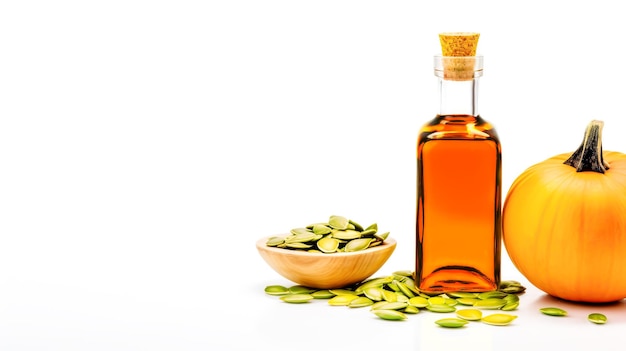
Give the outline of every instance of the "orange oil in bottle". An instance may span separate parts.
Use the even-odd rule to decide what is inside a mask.
[[[417,195],[416,281],[420,290],[426,292],[467,291],[488,291],[497,289],[500,280],[501,202],[501,146],[495,128],[479,116],[465,115],[439,115],[420,130],[417,149],[417,170],[418,174]]]

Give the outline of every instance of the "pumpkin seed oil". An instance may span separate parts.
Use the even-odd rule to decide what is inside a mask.
[[[482,56],[475,56],[473,52],[458,54],[459,46],[464,50],[472,40],[466,33],[452,33],[452,35],[442,34],[441,38],[444,55],[435,57],[435,73],[439,80],[440,103],[440,113],[422,127],[418,135],[417,154],[416,270],[415,279],[420,290],[426,292],[470,291],[476,292],[497,290],[500,281],[501,229],[501,145],[494,127],[478,114],[478,80],[482,74]],[[473,51],[479,37],[475,33],[473,45]],[[445,51],[451,44],[452,54]]]

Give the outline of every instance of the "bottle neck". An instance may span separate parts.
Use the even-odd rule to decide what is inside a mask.
[[[478,77],[468,80],[449,80],[439,77],[439,79],[440,115],[466,115],[477,116],[479,115],[478,106]]]

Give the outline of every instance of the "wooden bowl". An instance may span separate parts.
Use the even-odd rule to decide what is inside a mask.
[[[314,253],[266,246],[267,236],[256,241],[256,246],[263,259],[279,274],[291,281],[304,286],[320,289],[329,289],[346,287],[364,281],[379,270],[392,254],[396,246],[396,241],[389,237],[380,245],[356,252],[320,253]]]

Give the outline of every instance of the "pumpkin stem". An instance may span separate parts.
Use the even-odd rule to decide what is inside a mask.
[[[604,123],[602,121],[594,120],[587,126],[585,133],[583,142],[577,150],[563,163],[576,168],[576,172],[594,171],[592,172],[604,173],[609,169],[609,165],[605,162],[604,163],[602,148],[602,139],[601,134]]]

